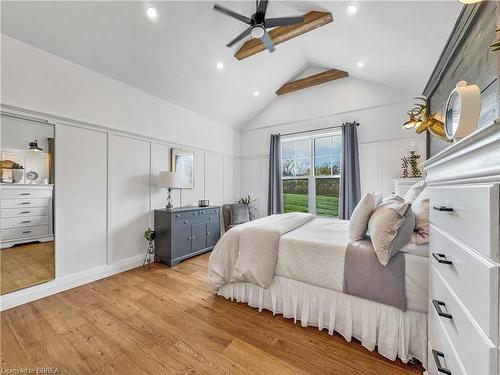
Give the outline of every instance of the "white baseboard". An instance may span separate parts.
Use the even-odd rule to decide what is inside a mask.
[[[55,294],[69,289],[95,281],[142,265],[144,257],[143,255],[139,255],[108,265],[104,265],[88,270],[58,278],[43,284],[38,285],[21,290],[13,292],[0,296],[0,311],[6,310],[29,302]]]

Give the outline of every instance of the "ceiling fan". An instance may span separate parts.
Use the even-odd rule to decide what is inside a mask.
[[[244,16],[217,4],[214,5],[214,10],[235,18],[250,26],[240,34],[233,40],[226,44],[227,47],[230,47],[250,34],[254,38],[261,38],[262,42],[267,49],[271,52],[275,50],[274,45],[266,29],[276,27],[301,23],[305,20],[303,16],[275,18],[265,18],[268,2],[268,0],[256,0],[256,12],[249,17]]]

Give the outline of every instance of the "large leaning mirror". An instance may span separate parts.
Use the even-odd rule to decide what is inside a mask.
[[[54,198],[54,125],[2,114],[1,119],[1,146],[0,223],[1,227],[0,246],[0,295],[46,282],[55,278],[54,213],[53,206]]]

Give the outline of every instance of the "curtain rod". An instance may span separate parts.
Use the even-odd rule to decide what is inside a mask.
[[[282,136],[286,136],[299,134],[317,132],[315,131],[329,130],[333,129],[340,128],[343,126],[341,125],[337,125],[335,126],[326,127],[320,128],[307,130],[281,134]],[[359,127],[359,123],[355,121],[353,121],[352,124],[354,124]]]

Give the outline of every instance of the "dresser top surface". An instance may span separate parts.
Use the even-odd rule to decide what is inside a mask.
[[[167,208],[160,209],[156,209],[153,211],[164,212],[172,213],[190,211],[207,209],[211,209],[220,208],[220,206],[210,205],[211,206],[203,207],[195,206],[179,207],[175,207],[172,209],[165,209]]]

